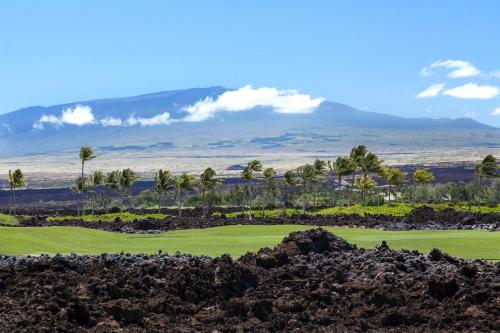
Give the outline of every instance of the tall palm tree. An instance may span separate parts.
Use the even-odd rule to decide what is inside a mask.
[[[70,189],[77,197],[77,215],[80,216],[80,209],[81,201],[79,200],[80,196],[81,193],[83,189],[84,183],[82,180],[81,176],[79,176],[75,182],[75,183]]]
[[[241,173],[241,177],[243,181],[244,186],[244,190],[243,195],[247,198],[243,200],[243,208],[242,212],[244,215],[245,205],[245,201],[248,205],[251,212],[251,189],[249,184],[255,177],[255,173],[262,171],[262,165],[261,161],[257,160],[252,160],[246,166]],[[249,216],[249,220],[252,220],[252,215],[250,212]]]
[[[407,182],[407,173],[395,168],[392,168],[388,169],[382,169],[381,174],[386,181],[388,185],[388,199],[390,205],[391,199],[391,194],[393,185],[394,186],[398,186],[402,185]]]
[[[349,158],[354,167],[352,174],[351,185],[348,202],[348,205],[350,205],[352,200],[353,191],[355,182],[355,178],[357,170],[360,168],[360,160],[365,157],[368,152],[366,146],[362,145],[358,145],[360,146],[354,147],[352,148],[350,153]]]
[[[479,208],[481,199],[482,184],[482,180],[489,178],[495,178],[499,177],[498,170],[498,165],[496,159],[491,155],[487,155],[481,162],[480,164],[476,165],[475,170],[475,177],[477,180],[477,187],[478,191],[477,196],[477,202]]]
[[[195,180],[194,176],[189,175],[186,173],[182,173],[181,175],[176,178],[177,195],[178,201],[178,216],[181,217],[182,215],[182,211],[183,197],[185,192],[190,191],[194,191],[194,186]]]
[[[416,169],[413,174],[413,200],[416,201],[416,192],[417,186],[419,186],[430,183],[435,179],[433,174],[426,168],[422,169]]]
[[[176,187],[176,181],[175,179],[168,170],[159,169],[157,173],[156,172],[154,177],[155,185],[155,192],[157,193],[158,205],[158,213],[162,212],[161,211],[161,198],[167,191],[171,190]]]
[[[97,187],[104,184],[104,175],[102,171],[96,170],[89,177],[89,188],[91,192],[91,213],[93,216],[95,208],[96,195]]]
[[[318,183],[320,183],[322,178],[325,174],[326,172],[327,164],[326,162],[322,160],[316,159],[313,164],[314,170],[314,176],[312,181],[313,199],[313,207],[316,208],[317,196],[317,187]]]
[[[354,162],[350,158],[346,156],[345,157],[339,156],[335,162],[328,162],[328,166],[332,174],[336,176],[338,184],[338,190],[341,190],[342,184],[342,178],[351,174],[355,171],[356,166]]]
[[[307,211],[306,210],[306,196],[310,188],[315,181],[317,174],[316,176],[316,171],[314,166],[309,164],[306,164],[306,165],[298,167],[297,170],[297,174],[299,178],[300,182],[301,187],[302,185],[303,208],[303,212]]]
[[[17,169],[12,172],[9,169],[9,185],[12,197],[13,208],[13,212],[15,216],[17,213],[16,193],[16,189],[19,188],[23,187],[27,185],[26,178],[25,176],[20,169]]]
[[[95,158],[96,157],[94,154],[93,148],[89,147],[80,147],[79,157],[81,161],[81,177],[83,184],[81,193],[81,197],[82,213],[84,213],[83,210],[84,210],[83,205],[84,199],[85,185],[84,168],[85,162],[89,161]]]
[[[205,217],[208,204],[207,205],[206,198],[206,193],[216,188],[221,182],[220,178],[216,178],[216,173],[213,169],[209,167],[209,168],[205,169],[203,173],[200,176],[199,182],[202,194],[203,207],[203,211],[202,213],[203,217]]]
[[[273,200],[276,198],[277,192],[275,181],[276,172],[273,167],[272,169],[271,167],[269,168],[264,169],[263,173],[263,177],[266,184],[266,194],[270,196]],[[261,207],[264,208],[264,206]]]
[[[362,177],[358,179],[357,178],[356,185],[362,193],[366,193],[372,189],[376,186],[376,182],[369,176],[365,177]]]
[[[297,183],[296,173],[293,171],[291,171],[290,170],[285,172],[283,180],[284,195],[283,202],[283,216],[285,217],[287,216],[286,211],[287,204],[289,203],[288,188],[289,188],[293,186]]]
[[[107,173],[106,178],[105,184],[110,188],[116,190],[121,199],[123,204],[125,205],[124,201],[125,197],[129,195],[129,189],[139,178],[132,170],[127,168],[128,169],[118,170]]]
[[[361,169],[363,173],[363,178],[366,180],[372,172],[373,173],[379,173],[383,172],[382,162],[384,161],[377,159],[379,158],[375,154],[371,152],[360,158],[359,159],[359,166]],[[362,198],[363,202],[366,200],[366,196],[367,192],[365,186],[365,190],[362,191]]]

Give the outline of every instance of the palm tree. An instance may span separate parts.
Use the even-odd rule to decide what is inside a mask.
[[[348,204],[349,206],[351,203],[352,197],[355,181],[356,172],[360,167],[360,160],[365,157],[368,151],[367,150],[366,146],[362,145],[358,145],[360,146],[354,147],[352,148],[349,157],[350,160],[353,165],[352,177],[351,182],[351,186],[349,195]]]
[[[433,174],[426,168],[422,169],[416,169],[413,174],[414,193],[413,198],[414,196],[414,201],[416,201],[415,195],[417,186],[419,186],[430,183],[435,179]]]
[[[89,186],[91,193],[91,212],[92,216],[94,214],[96,197],[96,193],[97,187],[103,184],[105,179],[104,180],[104,175],[102,171],[97,170],[92,173],[89,177]]]
[[[93,148],[89,147],[81,147],[80,150],[79,157],[81,161],[81,177],[83,184],[81,193],[81,197],[82,213],[84,213],[83,210],[84,210],[83,206],[84,198],[85,187],[84,166],[86,161],[90,161],[96,157],[94,154]]]
[[[298,167],[297,170],[297,174],[300,180],[300,183],[302,187],[303,207],[303,211],[305,214],[306,208],[306,197],[309,187],[311,187],[316,178],[316,171],[313,165],[307,164],[306,165]]]
[[[326,162],[322,160],[316,159],[313,164],[314,170],[314,176],[312,181],[313,193],[313,207],[316,208],[317,194],[317,185],[321,180],[321,178],[325,175],[326,171],[327,164]]]
[[[205,217],[208,204],[207,205],[206,199],[206,195],[207,191],[210,191],[214,189],[221,183],[220,179],[215,177],[216,173],[213,169],[209,167],[209,168],[205,169],[203,173],[200,176],[199,182],[201,189],[202,193],[203,209],[203,214],[202,212],[203,217]]]
[[[108,173],[106,176],[106,186],[116,190],[119,195],[124,205],[124,198],[129,194],[128,190],[139,178],[132,170],[127,168],[127,169],[113,171]]]
[[[158,213],[162,212],[161,211],[161,199],[163,194],[172,189],[176,187],[176,181],[175,179],[168,170],[159,169],[159,171],[155,174],[154,178],[155,184],[155,192],[157,193],[158,205]]]
[[[283,216],[285,217],[287,216],[286,212],[286,208],[289,201],[288,190],[288,188],[294,186],[297,182],[296,175],[297,174],[293,171],[289,171],[291,170],[285,172],[283,180],[284,193],[283,204]]]
[[[369,176],[365,176],[367,177],[362,177],[358,179],[357,178],[356,185],[362,193],[366,193],[372,189],[376,186],[376,182]]]
[[[495,158],[491,155],[487,155],[481,162],[480,164],[476,165],[475,170],[475,177],[477,181],[477,190],[478,188],[477,201],[478,207],[480,206],[482,185],[482,180],[489,178],[495,178],[499,177],[498,170],[498,165]]]
[[[276,198],[277,192],[274,176],[275,178],[276,174],[276,173],[274,169],[270,167],[263,170],[263,177],[266,184],[266,194],[270,195],[273,200]]]
[[[177,193],[178,203],[178,216],[180,217],[182,216],[182,212],[183,196],[186,191],[194,191],[194,187],[193,186],[195,182],[195,178],[193,176],[186,174],[188,173],[184,173],[177,177],[176,180]]]
[[[332,173],[333,174],[337,177],[338,185],[338,190],[341,190],[342,184],[342,178],[351,174],[355,171],[356,167],[355,163],[348,157],[344,157],[338,156],[335,162],[328,162],[328,166]]]
[[[392,186],[398,186],[402,185],[407,182],[407,173],[401,171],[401,170],[393,168],[389,168],[391,169],[384,169],[381,173],[387,182],[388,186],[388,200],[390,205],[391,199],[391,192]]]
[[[82,180],[81,176],[79,176],[75,182],[75,183],[70,189],[77,197],[77,215],[80,216],[80,206],[81,202],[79,199],[81,194],[83,190],[84,183]]]
[[[249,203],[248,204],[250,212],[251,210],[251,189],[249,184],[255,176],[255,172],[259,172],[262,171],[262,165],[261,161],[257,160],[252,160],[246,166],[241,173],[241,177],[243,181],[244,187],[244,191],[243,195],[247,198],[243,200],[243,209],[242,213],[244,214],[245,206],[245,202]],[[249,215],[249,220],[252,220],[252,216],[251,211]]]
[[[382,163],[383,161],[378,159],[378,157],[374,154],[370,152],[364,156],[360,157],[358,161],[360,167],[363,173],[363,178],[366,179],[369,177],[370,173],[381,173],[383,170]],[[362,197],[363,203],[366,199],[366,188],[365,186],[365,190],[362,191]]]
[[[11,193],[13,208],[14,215],[18,214],[17,213],[16,193],[16,189],[27,185],[26,178],[20,169],[17,169],[12,172],[9,169],[9,185]],[[8,213],[12,213],[11,211]]]

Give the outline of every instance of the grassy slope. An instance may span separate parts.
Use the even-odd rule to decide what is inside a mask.
[[[160,249],[168,253],[180,252],[201,255],[217,256],[229,252],[233,257],[237,257],[249,251],[255,251],[264,246],[274,246],[292,231],[303,230],[311,227],[286,225],[276,226],[238,226],[197,229],[175,231],[152,235],[122,234],[84,228],[68,227],[22,228],[0,227],[0,254],[21,255],[47,253],[51,254],[60,253],[68,254],[72,252],[81,254],[118,253],[122,251],[133,253],[154,253]],[[468,258],[481,258],[500,261],[500,233],[481,231],[415,231],[393,232],[366,229],[326,227],[331,231],[351,242],[355,243],[362,247],[372,247],[386,239],[392,248],[416,249],[426,253],[435,246],[452,255]]]

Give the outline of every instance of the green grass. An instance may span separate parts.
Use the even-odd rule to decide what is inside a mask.
[[[424,205],[420,204],[408,204],[396,203],[396,204],[377,206],[363,206],[358,204],[346,207],[340,206],[332,207],[319,210],[315,212],[306,212],[307,214],[316,215],[339,215],[358,214],[362,216],[369,215],[379,215],[404,216],[408,214],[414,209]],[[451,208],[458,211],[467,212],[496,213],[500,213],[500,206],[491,207],[485,206],[478,207],[476,206],[458,205],[438,204],[425,204],[437,210],[443,210],[447,208]],[[276,217],[282,215],[283,211],[282,209],[273,209],[271,210],[254,210],[244,212],[247,214],[252,213],[252,215],[259,217]],[[303,213],[302,210],[296,209],[287,209],[286,211],[288,216],[298,215]],[[233,218],[241,214],[240,212],[235,212],[226,214],[226,217]],[[222,215],[217,212],[213,215],[215,216]]]
[[[111,213],[96,215],[87,214],[80,217],[74,216],[56,216],[48,217],[47,221],[70,221],[78,219],[81,219],[87,222],[94,222],[98,221],[107,222],[112,222],[119,217],[122,222],[130,222],[137,219],[143,219],[147,218],[162,219],[166,218],[168,216],[165,214],[158,214],[154,213],[142,214],[138,214],[127,212],[121,212],[117,213]]]
[[[291,225],[245,226],[237,225],[204,229],[195,229],[174,231],[151,235],[125,234],[107,232],[85,228],[69,227],[36,227],[32,228],[0,227],[0,254],[21,255],[48,253],[53,255],[57,253],[68,254],[73,253],[84,254],[117,253],[122,251],[130,253],[156,253],[159,249],[172,255],[176,251],[198,255],[218,256],[224,253],[228,253],[237,258],[248,251],[256,251],[262,247],[277,245],[289,232],[310,229],[310,226]],[[393,249],[415,249],[425,253],[436,247],[452,255],[467,258],[482,258],[490,260],[500,260],[500,233],[484,231],[386,231],[357,228],[325,227],[330,231],[362,247],[372,247],[385,239]]]
[[[5,225],[15,225],[19,224],[19,221],[17,217],[11,215],[5,214],[1,214],[0,212],[0,224]]]

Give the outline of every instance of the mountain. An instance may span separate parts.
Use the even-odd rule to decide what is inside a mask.
[[[268,107],[260,107],[244,112],[219,112],[213,117],[203,121],[191,122],[177,121],[189,114],[183,109],[207,98],[214,99],[231,89],[220,87],[168,91],[131,97],[90,100],[45,107],[35,106],[0,115],[0,156],[16,156],[43,153],[54,153],[74,149],[84,145],[90,145],[105,150],[186,149],[198,148],[225,149],[292,149],[296,150],[335,147],[357,143],[370,143],[381,147],[399,145],[407,147],[458,147],[463,146],[498,147],[500,142],[500,130],[466,118],[455,119],[409,118],[359,110],[342,104],[326,101],[322,102],[313,113],[281,114]],[[81,126],[57,122],[63,110],[79,106],[90,108],[95,122]],[[102,126],[103,119],[118,119],[129,122],[127,126]],[[40,119],[44,116],[54,117],[41,125]],[[161,125],[149,126],[156,122]]]

